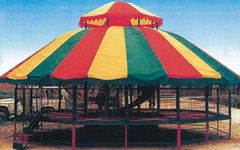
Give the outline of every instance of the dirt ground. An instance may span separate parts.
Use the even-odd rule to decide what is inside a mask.
[[[200,142],[191,144],[182,144],[181,149],[184,150],[240,150],[240,109],[237,109],[233,108],[232,111],[232,138],[229,140],[224,140],[220,139],[216,140],[210,140],[208,145],[207,146],[204,142]],[[12,148],[12,139],[13,129],[13,125],[11,122],[3,126],[0,126],[0,150],[11,150]],[[64,145],[62,146],[55,146],[57,145],[52,146],[40,144],[31,144],[28,149],[35,150],[69,150],[72,148],[69,146]],[[168,147],[130,147],[129,150],[175,150],[175,145]],[[88,147],[86,148],[79,148],[77,149],[92,150],[98,150],[103,149],[110,150],[114,149],[119,150],[124,148],[122,147],[119,148],[115,147],[102,147],[92,148]],[[220,125],[222,129],[227,130],[228,128],[228,121],[223,121]]]

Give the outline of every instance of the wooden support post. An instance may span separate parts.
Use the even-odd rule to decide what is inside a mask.
[[[43,100],[43,87],[39,85],[40,91],[40,111],[43,105],[42,98]]]
[[[219,91],[219,87],[217,87],[217,117],[219,117],[220,109],[220,101],[219,96],[220,92]],[[217,120],[217,135],[219,135],[219,120]]]
[[[228,111],[228,115],[230,119],[229,120],[229,139],[231,139],[231,120],[232,122],[231,113],[231,90],[229,86],[228,88],[228,92],[229,102]]]
[[[206,125],[205,137],[205,141],[207,145],[208,144],[209,138],[208,139],[209,135],[208,137],[209,133],[209,122],[207,120]]]
[[[72,124],[72,150],[76,150],[76,125],[74,124]]]
[[[219,91],[219,87],[217,87],[217,116],[219,116],[220,110],[220,101],[219,96],[220,92]]]
[[[25,95],[26,91],[26,90],[24,86],[23,85],[22,90],[23,102],[22,100],[23,111],[22,113],[25,117],[26,111],[26,93]]]
[[[238,85],[237,88],[237,94],[240,95],[240,85]]]
[[[176,105],[177,119],[178,122],[177,127],[177,150],[180,150],[181,148],[181,126],[180,121],[181,123],[180,112],[181,114],[180,109],[181,109],[180,106],[180,87],[178,86],[176,86]]]
[[[137,87],[137,98],[138,96],[140,91],[140,87],[138,85]],[[138,112],[140,112],[140,109],[141,107],[139,103],[138,108]]]
[[[17,110],[18,96],[17,92],[18,88],[17,84],[14,91],[14,142],[16,139],[16,124],[17,114]]]
[[[75,123],[77,116],[77,86],[73,86],[72,91],[73,89],[72,96],[73,100],[72,105],[72,122]]]
[[[140,26],[140,18],[138,18],[138,26]]]
[[[177,124],[177,150],[180,150],[181,148],[181,124]]]
[[[208,143],[208,138],[209,134],[208,136],[209,132],[209,120],[208,122],[209,116],[209,88],[207,85],[205,88],[205,110],[206,116],[205,114],[206,122],[206,126],[205,137],[205,141],[207,145]]]
[[[125,141],[124,139],[125,143],[124,146],[125,144],[125,150],[129,149],[128,148],[128,125],[125,125]]]
[[[176,88],[176,109],[177,117],[177,121],[180,121],[180,89],[178,85]]]
[[[156,102],[155,91],[152,97],[152,111],[154,114],[155,110],[155,106]]]
[[[129,120],[129,114],[128,101],[128,88],[126,85],[124,88],[125,104],[125,119],[128,120]]]
[[[104,89],[105,101],[105,106],[104,104],[105,108],[105,117],[110,117],[109,112],[109,105],[110,101],[109,97],[110,99],[109,92],[109,86],[108,85],[104,85]]]
[[[86,88],[88,88],[86,83],[85,85],[84,83],[84,113],[86,117],[88,113],[88,89]]]
[[[75,123],[77,118],[77,86],[73,86],[72,91],[73,89],[72,94],[73,101],[72,104],[72,123],[73,121],[72,128],[72,150],[76,150],[76,127]]]
[[[157,111],[159,117],[160,115],[160,85],[158,83],[157,88]]]
[[[38,107],[39,103],[38,98],[38,89],[39,88],[35,89],[35,95],[36,99],[35,97],[36,105],[36,111],[40,110],[39,109],[39,105]]]
[[[33,88],[31,86],[30,91],[30,97],[29,100],[30,98],[29,104],[30,113],[29,111],[30,115],[32,115],[33,111]]]
[[[130,104],[133,100],[132,97],[132,90],[133,92],[132,87],[132,85],[129,85],[129,89],[130,97]]]
[[[231,129],[232,123],[232,119],[230,117],[229,122],[229,139],[231,139]]]
[[[59,86],[58,89],[58,101],[59,99],[58,104],[58,111],[61,111],[61,103],[62,97],[61,86]]]
[[[119,88],[116,88],[117,92],[116,94],[117,98],[118,105],[117,106],[117,110],[121,109],[119,108],[123,106],[119,106],[121,105],[121,102],[119,96]]]

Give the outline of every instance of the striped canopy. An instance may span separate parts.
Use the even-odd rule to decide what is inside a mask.
[[[112,2],[96,9],[81,17],[79,23],[81,27],[89,27],[110,26],[142,26],[159,27],[162,23],[162,19],[156,15],[146,10],[131,3],[123,2]]]
[[[64,34],[57,38],[12,69],[0,77],[0,83],[2,82],[17,84],[32,84],[51,85],[95,83],[118,84],[151,84],[174,85],[186,85],[229,84],[234,85],[240,82],[239,76],[234,73],[197,47],[179,35],[170,32],[154,29],[162,24],[162,19],[155,15],[133,4],[125,2],[111,2],[81,17],[80,21],[80,25],[87,28],[92,27],[91,29],[83,29],[71,31]]]
[[[106,27],[78,30],[71,31],[64,34],[54,40],[8,72],[1,76],[0,82],[6,82],[11,83],[52,85],[65,84],[97,83],[100,82],[112,84],[153,84],[184,85],[228,84],[237,84],[239,77],[234,73],[210,56],[190,42],[178,35],[170,32],[155,29],[147,27],[135,27],[112,26]]]

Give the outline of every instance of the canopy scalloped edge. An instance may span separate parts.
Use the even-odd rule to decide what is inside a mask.
[[[90,27],[88,28],[94,27],[109,26],[144,26],[148,27],[157,28],[162,25],[162,18],[158,18],[153,16],[148,16],[144,15],[140,16],[122,17],[124,18],[118,17],[121,18],[122,22],[121,21],[117,22],[113,22],[110,20],[108,15],[104,14],[104,15],[95,16],[85,17],[82,16],[79,22],[80,27]],[[89,24],[88,21],[90,21],[101,20],[99,19],[104,20],[104,21],[103,25]],[[149,24],[143,24],[141,23],[141,19],[147,19],[151,21],[151,23]],[[135,25],[134,25],[131,23],[131,19],[139,19],[139,23]]]

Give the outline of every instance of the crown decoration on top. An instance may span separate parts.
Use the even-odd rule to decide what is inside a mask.
[[[140,7],[128,2],[112,2],[107,4],[106,4],[92,11],[85,15],[80,18],[79,24],[81,27],[90,28],[94,27],[113,26],[146,26],[154,28],[158,28],[162,23],[162,18],[161,18],[154,14]]]

